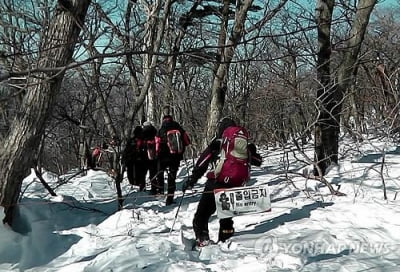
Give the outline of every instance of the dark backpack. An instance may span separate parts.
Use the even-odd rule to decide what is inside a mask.
[[[214,171],[215,177],[218,182],[222,182],[228,184],[233,187],[242,186],[246,183],[249,178],[250,168],[250,157],[248,147],[249,133],[245,128],[238,126],[232,126],[225,129],[222,135],[221,150],[221,156],[217,163]]]
[[[184,143],[183,143],[181,131],[178,129],[171,129],[167,131],[166,132],[166,142],[168,147],[171,154],[179,154],[183,153],[184,149]]]

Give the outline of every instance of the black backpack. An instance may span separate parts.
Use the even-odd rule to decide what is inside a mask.
[[[156,143],[154,138],[152,139],[144,140],[144,144],[147,156],[147,159],[151,160],[155,160],[156,158]]]
[[[166,142],[169,149],[169,152],[172,154],[179,154],[183,153],[184,149],[184,145],[183,143],[181,131],[178,129],[171,129],[166,131]]]

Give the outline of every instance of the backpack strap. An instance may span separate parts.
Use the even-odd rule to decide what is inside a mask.
[[[161,137],[159,136],[155,136],[156,152],[157,157],[160,153],[160,151]]]

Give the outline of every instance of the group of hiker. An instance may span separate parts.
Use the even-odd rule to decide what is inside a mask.
[[[183,183],[182,192],[192,188],[207,171],[210,165],[215,165],[206,175],[207,179],[193,221],[193,228],[196,238],[196,245],[200,247],[208,245],[210,241],[208,222],[211,216],[216,210],[215,196],[211,192],[216,189],[225,189],[244,186],[250,177],[250,165],[261,166],[262,159],[255,145],[249,141],[250,137],[247,129],[239,125],[231,118],[225,117],[218,122],[216,134],[214,138],[200,155],[195,164],[190,175]],[[146,178],[148,173],[151,186],[150,194],[157,195],[164,195],[164,173],[167,172],[167,183],[166,206],[174,204],[174,195],[176,188],[176,177],[186,148],[190,143],[189,136],[179,123],[173,120],[172,116],[164,115],[161,126],[158,130],[149,122],[144,122],[142,126],[136,126],[133,132],[133,137],[128,141],[123,153],[123,161],[126,167],[128,180],[130,184],[138,186],[140,191],[144,191],[146,187]],[[218,241],[224,242],[234,234],[233,222],[232,218],[222,218],[220,222]]]
[[[148,172],[151,186],[150,194],[155,195],[164,194],[164,173],[167,172],[167,190],[166,205],[170,205],[174,203],[174,195],[176,188],[176,178],[186,147],[191,143],[187,133],[178,122],[174,121],[171,115],[164,115],[160,129],[158,130],[149,122],[144,122],[142,126],[135,127],[132,138],[128,142],[123,153],[123,161],[126,166],[128,180],[130,184],[138,186],[140,191],[144,191],[146,186],[146,177]]]

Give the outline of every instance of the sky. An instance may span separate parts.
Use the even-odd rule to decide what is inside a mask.
[[[127,197],[122,210],[117,211],[116,196],[113,180],[104,172],[91,170],[84,175],[72,177],[73,169],[70,175],[59,177],[46,171],[44,177],[58,195],[51,197],[32,173],[23,180],[23,195],[19,207],[20,213],[16,220],[18,233],[0,223],[0,271],[38,271],[42,272],[59,271],[89,272],[108,271],[179,272],[216,271],[250,272],[269,271],[399,271],[400,259],[400,209],[398,193],[400,189],[400,146],[382,138],[371,138],[359,143],[341,142],[341,161],[326,174],[326,180],[346,196],[332,196],[326,187],[312,179],[303,176],[310,172],[311,167],[299,161],[304,158],[298,151],[295,158],[292,146],[271,148],[261,151],[264,161],[261,167],[252,167],[250,186],[268,186],[272,211],[247,214],[234,217],[235,234],[228,243],[220,243],[206,247],[200,251],[191,250],[189,240],[193,238],[192,219],[205,181],[203,177],[196,186],[183,197],[181,208],[177,214],[178,205],[166,206],[163,196],[150,196],[147,192],[139,192],[125,180],[123,184],[123,193]],[[178,203],[182,195],[179,188],[187,173],[187,165],[183,162],[177,179],[178,187],[176,195]],[[218,218],[213,214],[209,225],[211,238],[217,240]],[[382,180],[386,183],[388,200],[384,199]],[[307,147],[304,153],[312,157],[312,147]],[[383,154],[386,162],[382,167]],[[286,167],[291,171],[285,175]]]

